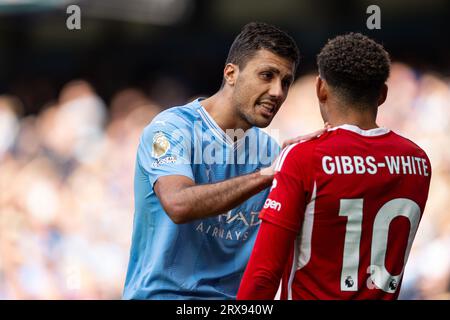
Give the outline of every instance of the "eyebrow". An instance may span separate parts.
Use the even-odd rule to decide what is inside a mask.
[[[266,71],[270,71],[274,73],[279,74],[281,73],[279,69],[275,67],[266,65],[264,65],[260,66],[260,68],[265,70]],[[285,78],[287,78],[291,81],[289,82],[293,82],[293,75],[290,73],[288,73]]]

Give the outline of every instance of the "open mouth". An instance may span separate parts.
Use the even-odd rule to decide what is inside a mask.
[[[275,104],[267,102],[258,102],[257,104],[260,108],[262,114],[266,117],[271,117],[275,114],[276,108]]]

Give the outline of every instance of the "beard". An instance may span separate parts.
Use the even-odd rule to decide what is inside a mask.
[[[232,103],[237,117],[242,121],[246,123],[249,127],[253,127],[264,128],[268,126],[277,112],[279,108],[278,103],[272,115],[263,112],[260,108],[264,108],[257,102],[264,101],[268,101],[272,99],[266,95],[262,95],[256,98],[249,97],[248,92],[255,90],[244,85],[245,81],[241,78],[238,78],[232,97]]]
[[[271,117],[266,117],[259,113],[258,108],[262,108],[255,103],[257,102],[252,102],[244,103],[236,101],[233,104],[236,112],[236,116],[250,127],[254,127],[263,128],[267,127],[272,121],[275,114]]]

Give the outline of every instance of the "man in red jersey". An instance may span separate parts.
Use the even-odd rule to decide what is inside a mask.
[[[332,128],[318,138],[289,146],[282,151],[274,169],[276,173],[271,190],[260,216],[262,222],[252,254],[243,277],[237,299],[273,299],[282,280],[281,299],[396,299],[399,293],[403,272],[427,199],[431,175],[431,165],[425,152],[412,142],[387,129],[378,127],[376,123],[377,108],[385,101],[387,93],[386,81],[389,74],[390,63],[388,54],[381,45],[361,34],[352,33],[329,40],[318,56],[319,76],[315,85],[323,119],[331,124]]]

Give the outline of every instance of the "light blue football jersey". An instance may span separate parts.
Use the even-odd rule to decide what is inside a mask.
[[[253,172],[272,163],[279,152],[279,147],[275,140],[258,128],[254,127],[246,131],[244,137],[234,142],[216,123],[201,105],[201,98],[185,105],[171,108],[157,115],[143,131],[138,148],[134,180],[135,210],[132,241],[128,268],[123,295],[123,299],[235,299],[240,281],[252,250],[260,222],[258,215],[268,194],[268,189],[261,191],[234,209],[214,217],[197,220],[183,224],[175,224],[167,215],[154,191],[153,186],[159,177],[170,175],[182,175],[194,180],[196,184],[205,184],[217,182]]]

